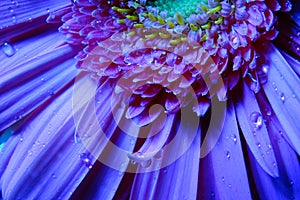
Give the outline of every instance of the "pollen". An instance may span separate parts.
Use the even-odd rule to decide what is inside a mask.
[[[163,33],[159,32],[159,36],[162,38],[166,39],[170,38],[170,35],[168,34]]]

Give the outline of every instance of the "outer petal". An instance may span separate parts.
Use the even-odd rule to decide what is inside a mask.
[[[289,64],[290,66],[299,77],[300,75],[300,61],[294,58],[288,54],[284,52],[281,52],[282,55],[286,60]]]
[[[0,43],[9,40],[16,37],[20,37],[21,35],[33,30],[40,28],[46,24],[45,21],[47,15],[54,10],[67,5],[71,2],[66,0],[58,1],[47,0],[43,1],[31,1],[23,0],[13,1],[5,0],[0,2],[0,23],[1,28],[0,32],[1,38]]]
[[[216,195],[217,195],[223,199],[252,199],[249,187],[249,183],[247,175],[241,142],[235,114],[233,105],[230,101],[227,111],[225,125],[220,138],[217,144],[209,155],[211,162],[211,166],[213,169],[216,187],[215,190]]]
[[[148,173],[137,174],[134,181],[133,187],[131,193],[131,199],[134,199],[142,197],[157,199],[172,199],[176,198],[181,199],[195,199],[197,194],[198,186],[198,181],[197,179],[199,170],[200,154],[200,129],[190,147],[186,151],[180,158],[170,165],[157,171],[155,171]],[[179,122],[184,124],[184,132],[185,138],[183,137],[175,147],[178,149],[171,149],[173,151],[163,152],[161,162],[165,162],[170,156],[169,154],[175,154],[180,152],[184,146],[185,143],[193,133],[190,133],[190,129],[188,119],[183,122]],[[153,163],[155,164],[159,165],[159,161],[158,163]],[[145,187],[142,186],[145,184]]]
[[[236,106],[235,104],[237,118],[240,126],[249,148],[260,165],[267,173],[274,177],[278,177],[278,168],[276,164],[276,161],[273,149],[269,148],[270,142],[269,135],[268,137],[268,132],[262,118],[260,109],[257,103],[254,93],[248,87],[245,82],[242,88],[238,88],[243,90],[243,92],[239,99],[241,100],[236,100]]]
[[[76,136],[77,140],[83,144],[92,155],[101,162],[96,163],[83,181],[78,187],[72,196],[75,199],[112,199],[114,196],[122,180],[128,165],[129,164],[128,153],[132,153],[136,140],[137,139],[131,135],[137,135],[139,130],[136,126],[133,126],[133,122],[124,119],[125,108],[117,102],[111,101],[111,98],[113,90],[113,81],[107,79],[95,92],[95,83],[93,82],[88,83],[88,79],[87,82],[84,86],[80,81],[74,92],[74,102],[81,101],[86,102],[87,104],[82,111],[74,115],[77,129]],[[118,156],[116,151],[121,148],[126,158]],[[113,116],[111,111],[115,111]],[[85,91],[84,94],[80,92]]]
[[[280,124],[270,105],[262,91],[256,95],[261,107],[266,112],[263,112],[264,119],[266,120],[268,130],[273,148],[275,153],[278,166],[279,170],[279,178],[272,178],[264,174],[266,173],[260,172],[257,168],[257,172],[253,173],[256,175],[255,180],[257,184],[257,189],[262,196],[262,197],[266,194],[274,194],[274,198],[289,199],[298,199],[300,194],[300,165],[298,160],[297,155],[292,146],[288,145],[292,142],[287,143],[286,133],[283,132]],[[269,182],[268,184],[265,184],[264,181]],[[259,176],[255,173],[261,174]]]
[[[46,199],[69,198],[71,194],[76,188],[95,160],[86,150],[84,146],[80,143],[74,144],[74,136],[75,128],[72,116],[72,106],[71,102],[72,94],[72,87],[67,87],[56,95],[36,111],[31,114],[16,133],[22,136],[22,140],[20,140],[12,154],[12,155],[7,165],[7,159],[1,160],[1,166],[6,167],[1,177],[3,197],[6,199],[16,199],[20,198],[35,199],[42,197]],[[8,142],[7,150],[12,143]]]
[[[30,60],[26,63],[19,66],[1,75],[0,88],[0,98],[1,102],[0,109],[1,113],[0,124],[0,131],[21,119],[25,115],[34,110],[35,108],[55,94],[61,88],[75,77],[76,68],[74,66],[74,61],[71,59],[67,60],[76,53],[68,46],[63,46],[65,47],[58,48],[48,53],[34,59]]]
[[[299,77],[295,74],[289,65],[284,58],[276,48],[272,44],[266,43],[262,46],[262,50],[266,55],[266,64],[270,66],[268,77],[269,81],[262,86],[268,99],[278,119],[288,136],[298,154],[300,154],[300,137],[299,133],[300,127],[299,119],[300,113],[300,99],[299,95],[300,83]]]

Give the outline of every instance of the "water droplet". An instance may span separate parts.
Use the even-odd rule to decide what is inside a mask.
[[[238,142],[237,141],[237,138],[235,134],[233,138],[234,143]]]
[[[134,161],[142,166],[142,167],[147,168],[152,164],[152,159],[154,158],[153,154],[149,155],[144,155],[146,154],[139,152],[135,152],[137,153],[129,154],[128,155],[129,159]]]
[[[132,162],[130,163],[134,165],[138,163],[134,160],[129,161]]]
[[[50,176],[54,179],[58,178],[57,177],[54,173]]]
[[[80,156],[81,160],[84,162],[87,167],[91,169],[92,168],[92,164],[88,154],[86,153],[81,153]]]
[[[33,154],[31,150],[28,150],[28,155],[31,156]]]
[[[19,115],[15,117],[16,122],[17,121],[21,119],[22,119],[23,116],[21,115]]]
[[[20,137],[19,141],[22,142],[23,142],[23,137]]]
[[[211,197],[215,197],[215,193],[213,192],[211,192]]]
[[[12,16],[12,20],[13,24],[16,24],[17,23],[17,19],[16,16]]]
[[[258,129],[262,127],[263,123],[263,119],[261,113],[257,112],[253,112],[252,114],[251,112],[250,119],[252,123],[253,126],[254,124],[254,127]]]
[[[16,52],[16,50],[13,45],[7,42],[4,42],[2,45],[2,50],[6,56],[10,57],[14,55]]]
[[[283,138],[284,135],[282,131],[279,131],[279,133]]]
[[[283,103],[284,103],[285,99],[285,97],[284,93],[281,93],[280,98]]]
[[[52,91],[48,91],[49,96],[54,96],[55,93]]]
[[[229,186],[230,189],[232,186],[232,184],[227,185]]]
[[[123,175],[126,170],[127,166],[127,162],[122,162],[120,167],[118,175],[121,176]]]
[[[231,156],[229,151],[227,151],[226,156],[227,159],[230,159]]]
[[[154,156],[154,158],[158,160],[162,158],[163,154],[163,150],[161,148],[161,150],[157,152]]]
[[[145,161],[143,161],[140,163],[142,167],[146,168],[150,167],[152,163],[151,159]]]
[[[296,96],[293,92],[292,97],[295,98],[296,98]]]
[[[135,144],[135,140],[133,139],[131,139],[130,142],[131,145],[134,145]]]
[[[225,182],[225,179],[222,175],[222,182]]]
[[[262,72],[266,74],[267,74],[269,70],[269,66],[267,65],[263,65],[262,68]]]
[[[272,111],[269,107],[267,110],[266,108],[266,114],[267,116],[271,116],[272,115]]]
[[[259,143],[257,143],[257,147],[260,148],[261,148],[261,144]]]

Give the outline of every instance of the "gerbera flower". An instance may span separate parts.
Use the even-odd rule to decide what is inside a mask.
[[[248,1],[243,0],[165,1],[117,1],[83,0],[54,2],[47,0],[42,2],[22,1],[4,1],[1,5],[0,30],[2,47],[0,81],[1,118],[0,123],[2,153],[0,161],[2,199],[140,199],[296,199],[300,198],[300,175],[299,162],[300,144],[298,116],[300,104],[298,94],[300,88],[299,75],[299,5],[288,0]]]

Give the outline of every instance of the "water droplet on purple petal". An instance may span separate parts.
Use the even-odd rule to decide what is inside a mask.
[[[2,45],[2,50],[7,57],[9,57],[13,56],[16,52],[16,50],[13,45],[7,42],[4,42]]]
[[[263,123],[263,119],[261,113],[257,112],[253,112],[252,114],[251,112],[250,119],[250,120],[252,124],[254,127],[254,128],[258,129],[262,127]]]

